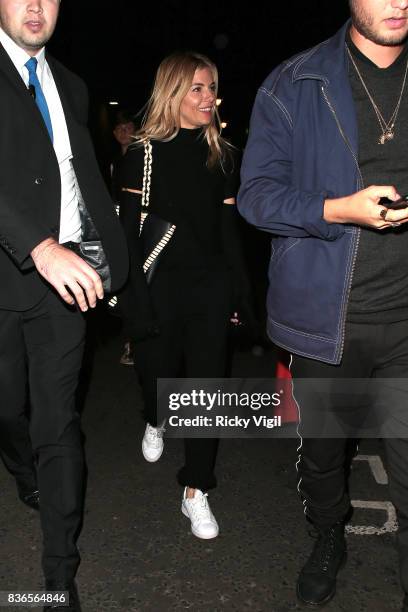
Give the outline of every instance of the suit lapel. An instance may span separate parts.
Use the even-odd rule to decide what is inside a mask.
[[[43,131],[47,138],[48,142],[50,142],[49,135],[42,116],[34,100],[30,94],[24,82],[9,56],[2,45],[0,43],[0,71],[6,78],[18,95],[26,110],[38,124]]]
[[[46,52],[46,59],[52,73],[56,85],[63,109],[71,145],[72,152],[74,155],[74,151],[78,151],[77,141],[81,127],[74,115],[74,111],[68,93],[70,89],[62,72],[58,69],[58,65]]]
[[[24,82],[9,56],[2,45],[0,43],[0,72],[4,75],[19,97],[26,110],[38,124],[46,137],[48,142],[52,145],[42,116],[35,102],[29,93]],[[78,129],[79,125],[73,114],[72,107],[67,95],[68,87],[65,83],[63,76],[57,65],[50,56],[46,52],[46,59],[52,73],[60,98],[64,112],[72,147],[74,149],[75,143],[78,136]]]

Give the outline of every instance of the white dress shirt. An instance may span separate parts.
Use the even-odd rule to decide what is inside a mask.
[[[53,130],[53,145],[59,166],[61,179],[61,205],[59,242],[63,243],[68,241],[79,242],[81,238],[81,220],[78,205],[78,195],[76,191],[76,178],[72,163],[72,154],[68,130],[63,109],[56,85],[45,57],[45,50],[43,47],[35,57],[38,62],[37,75],[47,102]],[[19,46],[0,28],[0,41],[27,87],[29,82],[29,73],[25,65],[31,56]]]

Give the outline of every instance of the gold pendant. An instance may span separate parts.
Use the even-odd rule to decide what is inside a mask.
[[[388,131],[384,132],[383,133],[380,137],[378,143],[382,145],[384,145],[386,141],[392,140],[394,137],[394,132],[391,130],[386,130]]]

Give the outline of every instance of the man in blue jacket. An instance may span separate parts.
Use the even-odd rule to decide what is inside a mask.
[[[292,353],[292,371],[296,396],[296,378],[408,378],[408,208],[393,209],[388,206],[408,192],[408,45],[408,0],[350,0],[351,19],[334,37],[276,67],[260,88],[254,105],[249,138],[243,161],[239,210],[250,223],[273,234],[268,303],[268,331],[272,340]],[[306,433],[299,448],[299,490],[304,500],[305,514],[319,533],[312,554],[300,574],[297,586],[299,599],[314,606],[328,601],[335,593],[337,572],[347,557],[343,526],[350,509],[345,472],[347,440],[343,437],[314,439]],[[408,412],[401,403],[391,402],[388,420],[395,428],[386,440],[392,501],[397,509],[399,524],[398,544],[403,589],[408,593]],[[298,397],[302,432],[316,430],[316,410],[340,411],[334,397],[311,410]]]

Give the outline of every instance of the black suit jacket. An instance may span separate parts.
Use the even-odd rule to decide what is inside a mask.
[[[49,287],[36,270],[30,255],[31,250],[43,240],[50,237],[58,239],[60,219],[61,185],[59,168],[52,144],[40,112],[8,55],[0,44],[0,266],[0,309],[24,310],[38,303]],[[125,240],[111,200],[100,173],[87,127],[88,98],[86,86],[80,79],[47,53],[46,57],[59,92],[67,123],[77,180],[86,206],[101,240],[110,265],[112,280],[112,291],[120,288],[126,280],[128,264],[128,259]]]

